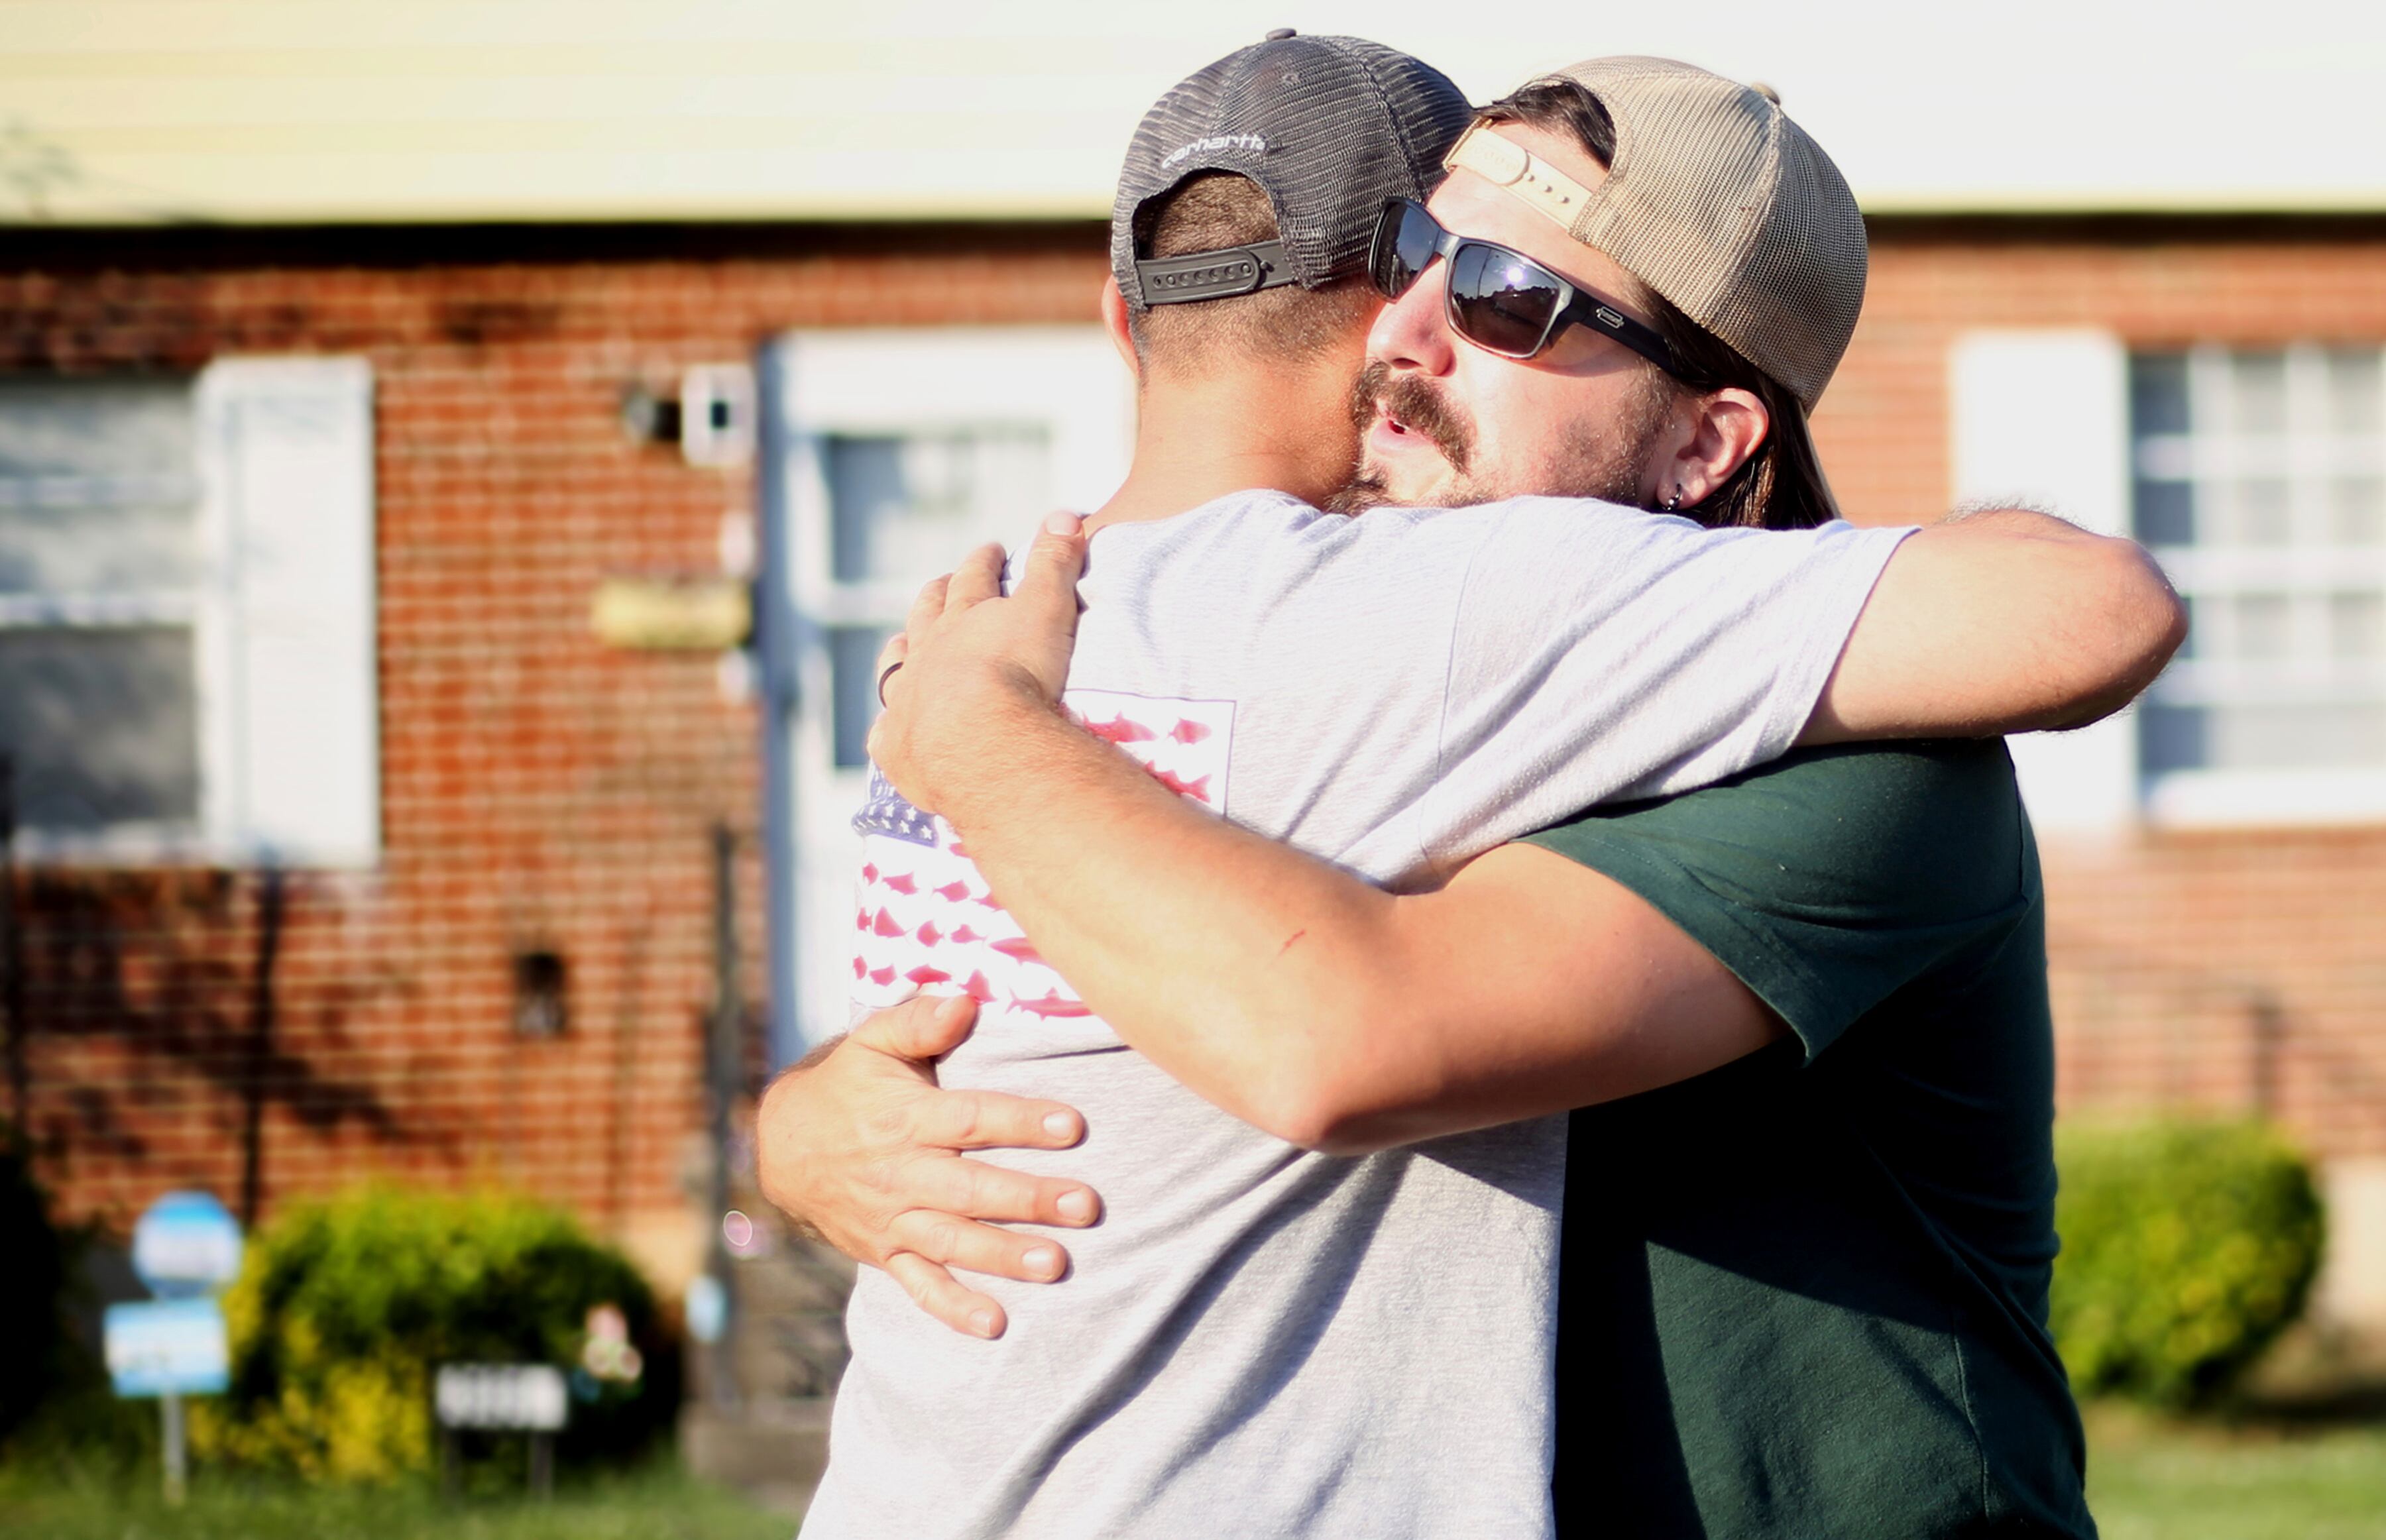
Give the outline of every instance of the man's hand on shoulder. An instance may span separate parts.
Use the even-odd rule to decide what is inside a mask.
[[[1082,1183],[1020,1173],[963,1158],[960,1151],[997,1147],[1067,1148],[1084,1137],[1083,1118],[1061,1104],[988,1092],[943,1090],[937,1084],[932,1061],[967,1037],[975,1019],[973,1000],[924,996],[874,1014],[845,1038],[781,1075],[765,1092],[757,1114],[757,1176],[763,1194],[802,1228],[858,1261],[881,1267],[900,1283],[922,1308],[958,1332],[987,1338],[1000,1336],[1008,1322],[1000,1304],[956,1280],[952,1268],[1036,1283],[1059,1281],[1069,1266],[1065,1250],[1049,1238],[998,1228],[1006,1221],[1082,1229],[1099,1217],[1099,1197]]]

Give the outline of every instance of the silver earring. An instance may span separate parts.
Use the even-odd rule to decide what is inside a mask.
[[[1672,496],[1665,505],[1664,510],[1670,514],[1678,512],[1682,500],[1684,490],[1682,483],[1677,482]]]

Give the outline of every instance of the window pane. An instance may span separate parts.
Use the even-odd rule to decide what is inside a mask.
[[[2261,478],[2240,481],[2234,488],[2234,541],[2242,545],[2275,546],[2288,545],[2292,541],[2292,526],[2288,483],[2281,479]]]
[[[2190,429],[2187,360],[2182,354],[2146,354],[2132,358],[2130,374],[2132,425],[2135,437],[2186,433]]]
[[[2141,769],[2148,775],[2158,775],[2169,771],[2203,768],[2208,763],[2205,746],[2206,712],[2201,707],[2171,705],[2151,699],[2141,707],[2138,715]]]
[[[868,764],[867,735],[881,709],[876,692],[876,657],[895,628],[835,627],[827,632],[833,684],[832,728],[835,764],[843,770]]]
[[[2386,482],[2375,476],[2342,478],[2331,487],[2332,538],[2345,545],[2386,545]]]
[[[2140,481],[2135,487],[2136,538],[2150,545],[2188,545],[2195,541],[2194,495],[2192,483],[2179,482]]]
[[[2373,435],[2386,432],[2386,400],[2381,400],[2381,355],[2378,349],[2341,349],[2330,352],[2328,362],[2332,429],[2339,433]]]
[[[2235,354],[2231,393],[2233,430],[2247,436],[2273,436],[2285,432],[2287,419],[2285,356],[2279,352],[2251,352]]]
[[[2329,597],[2329,628],[2332,655],[2339,659],[2359,661],[2386,657],[2386,595],[2372,592],[2335,594]]]
[[[832,575],[840,582],[877,579],[916,582],[949,569],[969,548],[990,540],[1011,545],[1023,539],[1051,507],[1049,435],[1039,428],[989,427],[905,435],[829,437],[824,446],[832,525]]]
[[[191,392],[185,382],[17,380],[0,381],[0,592],[86,595],[187,589],[195,581],[196,488]]]
[[[2292,648],[2292,606],[2288,596],[2277,595],[2248,595],[2237,598],[2235,618],[2236,631],[2234,656],[2246,660],[2275,660],[2288,657]]]
[[[92,832],[127,821],[188,822],[197,818],[198,774],[191,632],[179,626],[116,630],[0,632],[0,748],[15,757],[19,820],[24,827],[63,832]]]

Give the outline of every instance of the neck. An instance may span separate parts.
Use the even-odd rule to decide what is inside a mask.
[[[1233,492],[1264,489],[1283,492],[1315,505],[1346,484],[1355,465],[1356,444],[1343,387],[1312,372],[1285,376],[1258,366],[1192,378],[1146,374],[1139,397],[1136,449],[1128,475],[1111,497],[1087,520],[1087,526],[1165,519]]]

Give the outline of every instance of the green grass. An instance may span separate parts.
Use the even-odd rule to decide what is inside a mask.
[[[2222,1426],[2162,1420],[2120,1407],[2090,1409],[2090,1501],[2104,1540],[2386,1540],[2386,1424]]]
[[[763,1510],[723,1489],[693,1480],[666,1464],[622,1474],[563,1480],[552,1502],[537,1502],[513,1492],[448,1505],[428,1488],[365,1489],[314,1488],[195,1474],[189,1501],[178,1509],[163,1506],[154,1467],[121,1482],[84,1474],[0,1472],[0,1533],[14,1540],[408,1540],[436,1536],[440,1540],[790,1540],[795,1522]]]
[[[663,1463],[620,1474],[566,1479],[552,1503],[533,1502],[489,1467],[475,1473],[483,1495],[453,1506],[420,1485],[389,1490],[315,1488],[196,1471],[188,1505],[168,1509],[157,1494],[155,1465],[126,1471],[112,1462],[0,1470],[0,1533],[12,1540],[791,1540],[794,1523]],[[2386,1422],[2230,1425],[2173,1421],[2118,1407],[2090,1409],[2091,1501],[2105,1540],[2386,1540]]]

